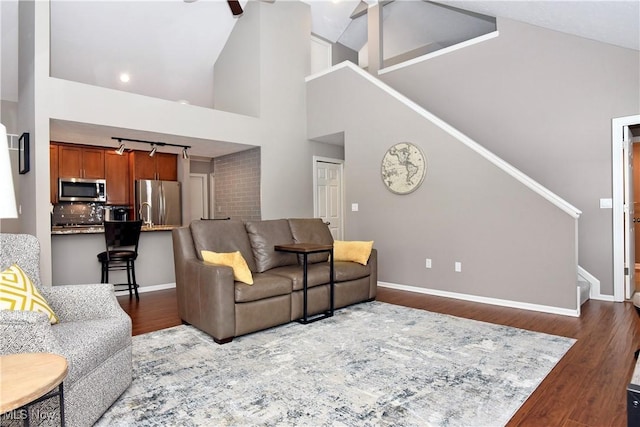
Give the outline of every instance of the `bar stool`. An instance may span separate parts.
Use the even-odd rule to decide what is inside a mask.
[[[126,270],[127,274],[127,282],[130,298],[135,291],[136,300],[139,300],[138,287],[135,276],[135,263],[138,253],[138,245],[142,224],[142,220],[136,221],[104,221],[106,251],[102,252],[97,255],[98,259],[101,264],[101,283],[109,283],[109,271],[122,270]],[[124,283],[115,285],[126,285]]]

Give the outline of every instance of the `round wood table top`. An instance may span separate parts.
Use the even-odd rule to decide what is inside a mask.
[[[0,413],[5,413],[11,411],[31,402],[51,391],[63,381],[68,371],[68,364],[66,359],[59,355],[47,353],[24,353],[0,356]]]

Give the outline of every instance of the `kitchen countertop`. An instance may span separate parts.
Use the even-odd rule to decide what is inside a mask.
[[[104,233],[104,226],[91,226],[83,227],[74,226],[70,227],[60,226],[52,226],[51,235],[88,234],[95,234]],[[181,226],[169,225],[155,225],[151,226],[143,226],[141,230],[142,232],[165,231],[170,231],[176,228],[178,228]]]

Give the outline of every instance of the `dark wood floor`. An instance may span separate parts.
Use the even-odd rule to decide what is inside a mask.
[[[383,288],[379,288],[378,300],[390,303],[499,324],[578,339],[576,343],[514,416],[508,426],[565,426],[569,427],[590,426],[627,426],[625,388],[631,377],[635,363],[634,352],[640,345],[640,322],[631,303],[612,303],[592,300],[583,304],[581,318],[539,313],[467,302]],[[120,304],[132,318],[134,335],[145,333],[181,324],[177,311],[175,289],[141,294],[139,303],[126,297],[118,297]]]

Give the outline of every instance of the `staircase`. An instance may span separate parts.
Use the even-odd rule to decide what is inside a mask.
[[[580,305],[583,305],[590,297],[590,290],[591,286],[589,282],[579,277],[577,283],[579,289],[580,295]]]

